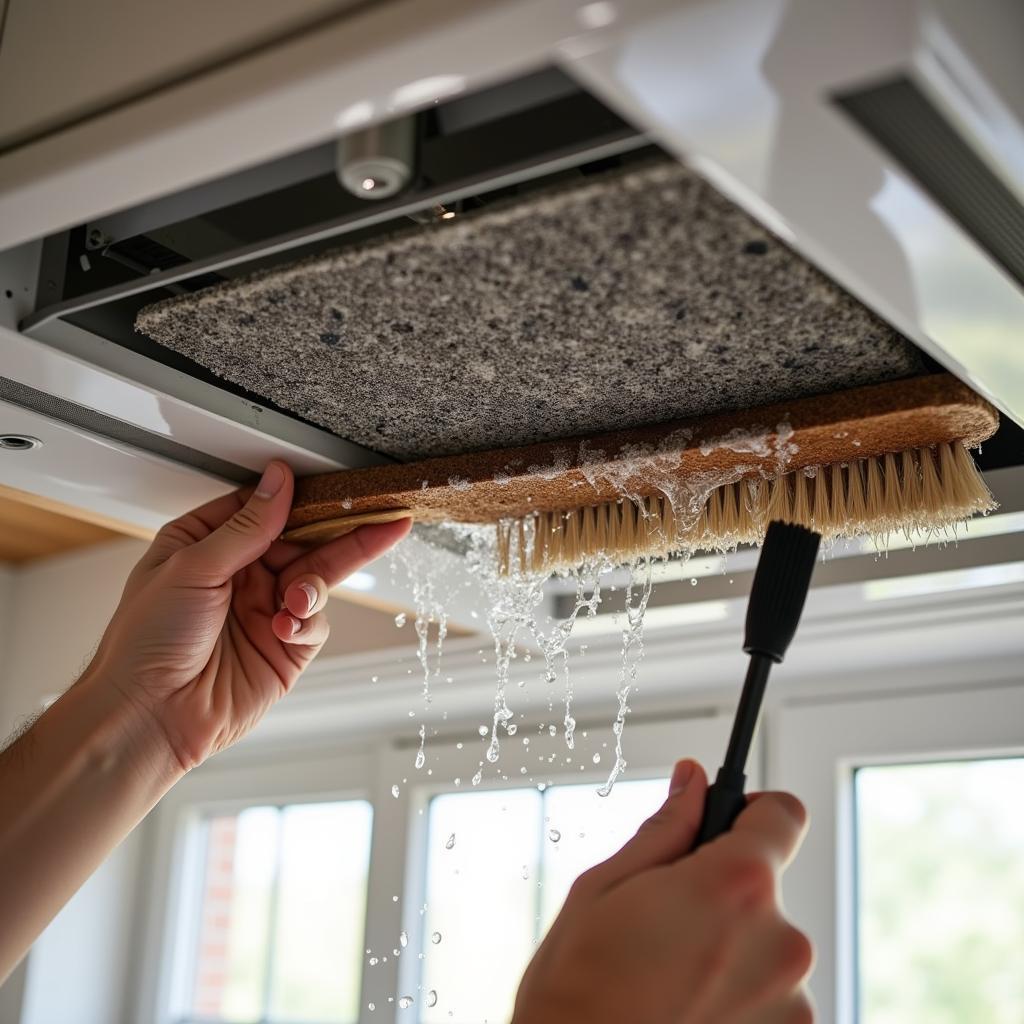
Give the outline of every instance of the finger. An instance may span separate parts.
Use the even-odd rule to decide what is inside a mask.
[[[737,818],[728,837],[753,844],[776,865],[785,866],[790,862],[799,847],[806,830],[807,813],[801,802],[791,794],[778,792],[769,792],[755,795]]]
[[[407,535],[411,527],[411,519],[405,519],[387,523],[365,525],[348,534],[327,543],[302,555],[280,572],[279,585],[286,593],[293,581],[306,576],[318,576],[330,590],[354,572],[378,557]]]
[[[775,913],[762,918],[754,918],[747,921],[734,951],[735,967],[729,974],[727,990],[723,994],[723,1016],[732,1019],[734,1013],[752,1002],[762,1005],[779,1000],[787,1000],[795,994],[813,969],[814,955],[813,946],[805,934]]]
[[[668,797],[660,809],[642,825],[636,834],[619,852],[586,873],[584,885],[592,884],[602,889],[607,889],[643,871],[675,861],[691,850],[702,819],[707,783],[706,775],[700,765],[689,759],[678,763],[674,769]]]
[[[303,574],[290,582],[284,593],[283,600],[286,610],[299,619],[305,619],[324,608],[329,595],[329,590],[326,583],[321,577],[311,574]]]
[[[738,1024],[814,1024],[816,1016],[812,999],[807,991],[800,991],[786,998],[776,1001],[772,1005],[767,1007],[760,1005],[751,1009],[749,1013],[734,1018]]]
[[[289,513],[295,480],[290,469],[285,463],[274,460],[268,466],[250,498],[208,536],[175,554],[175,562],[182,567],[187,581],[209,586],[221,585],[237,572],[257,559],[267,550],[282,530]]]
[[[323,613],[318,613],[303,621],[296,617],[286,610],[281,610],[275,614],[272,620],[272,628],[275,635],[281,642],[291,645],[320,648],[329,636],[329,626],[327,618]]]

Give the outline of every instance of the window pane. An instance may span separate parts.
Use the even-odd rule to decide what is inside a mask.
[[[372,819],[372,807],[361,801],[287,806],[283,811],[281,847],[269,1017],[275,1022],[314,1021],[326,1024],[343,1024],[357,1020]]]
[[[545,834],[542,901],[542,933],[546,931],[557,914],[574,880],[585,870],[615,853],[636,831],[640,824],[660,807],[667,793],[667,781],[662,779],[619,781],[607,797],[597,796],[597,786],[587,784],[551,787],[545,794]],[[552,842],[552,829],[559,837],[557,842]]]
[[[858,884],[859,1015],[861,1024],[905,1024],[909,1021],[949,1024],[980,1020],[990,1024],[1017,1024],[1024,1019],[1024,817],[1018,813],[1024,785],[1024,759],[993,759],[864,768],[856,773]]]
[[[437,991],[437,1005],[419,1007],[422,1024],[495,1024],[509,1020],[519,980],[541,937],[558,911],[573,880],[582,871],[615,852],[662,802],[667,788],[664,780],[618,782],[609,798],[598,798],[595,784],[551,786],[542,794],[535,788],[445,795],[431,801],[428,834],[427,899],[424,950],[426,957],[420,992]],[[438,944],[430,940],[435,931],[442,936]],[[453,834],[456,840],[450,850],[445,847]]]
[[[200,931],[198,942],[192,1005],[196,1017],[226,1021],[248,1021],[261,1017],[267,953],[270,901],[273,883],[279,813],[275,807],[253,807],[235,816],[211,817],[207,824],[207,847]]]
[[[196,1020],[243,1024],[264,1020],[279,1024],[348,1024],[357,1020],[373,808],[365,800],[248,808],[236,815],[211,817],[205,824],[205,866],[190,1015]]]
[[[536,788],[446,795],[433,799],[429,809],[425,965],[421,991],[437,990],[437,1006],[428,1009],[419,999],[420,1019],[429,1024],[478,1024],[485,1020],[497,1024],[510,1018],[519,977],[532,952],[538,908],[537,864],[541,841],[542,799]],[[442,939],[435,945],[429,937],[437,931]],[[445,848],[452,835],[456,838],[451,849]]]

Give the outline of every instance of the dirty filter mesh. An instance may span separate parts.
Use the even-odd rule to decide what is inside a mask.
[[[137,329],[225,378],[354,442],[404,460],[575,436],[819,394],[923,371],[916,348],[687,169],[666,160],[546,192],[463,217],[330,253],[146,307],[138,316]]]

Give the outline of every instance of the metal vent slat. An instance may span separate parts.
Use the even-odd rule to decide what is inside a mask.
[[[901,164],[965,231],[969,233],[1017,282],[1024,286],[1024,206],[908,77],[902,77],[834,97],[836,104]]]
[[[256,475],[248,469],[207,454],[157,434],[56,396],[51,395],[0,375],[0,400],[90,432],[108,439],[187,465],[215,476],[241,484],[251,482]]]

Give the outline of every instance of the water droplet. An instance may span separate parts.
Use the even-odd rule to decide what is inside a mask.
[[[488,735],[489,730],[487,726],[483,724],[478,727],[478,733],[482,738]]]
[[[514,736],[517,731],[517,725],[514,723],[507,725],[506,731],[509,736]]]
[[[392,902],[397,903],[399,899],[398,895],[393,895],[392,900]]]
[[[425,1003],[426,1007],[434,1007],[437,1003],[437,994],[435,990],[429,990],[426,996]]]
[[[592,760],[595,765],[600,764],[601,760],[601,756],[600,753],[595,752],[592,758]]]
[[[422,769],[425,763],[425,725],[420,725],[419,732],[420,745],[415,758],[415,768],[418,770]]]
[[[553,843],[559,842],[561,835],[560,831],[556,829],[550,829],[548,832],[548,836],[549,840]]]
[[[473,786],[477,786],[481,783],[482,779],[482,771],[478,770],[471,780]]]
[[[408,936],[406,930],[401,930],[399,938],[400,946],[403,948],[407,948],[408,944]]]
[[[549,735],[554,738],[557,734],[557,727],[552,723],[549,727]]]
[[[372,677],[371,675],[371,681],[372,683],[376,683],[379,681],[379,677],[377,675],[373,675]]]
[[[399,998],[398,1003],[399,1008],[404,1009],[410,1008],[414,1003],[413,997],[406,995]]]
[[[368,962],[371,967],[375,966],[379,963],[379,959],[376,957],[371,957]]]
[[[407,616],[405,612],[401,612],[396,615],[394,620],[396,627],[400,628],[404,626],[407,620]]]
[[[375,1011],[375,1005],[372,1001],[368,1003],[368,1008],[371,1012]]]
[[[438,931],[434,931],[431,936],[431,942],[436,945],[440,943],[442,939],[442,934]]]
[[[394,784],[391,788],[391,792],[393,797],[397,799],[400,794],[400,789],[398,785]]]
[[[452,833],[448,838],[445,843],[445,849],[450,850],[454,848],[456,839],[455,833]]]
[[[527,865],[523,865],[521,876],[526,881],[529,877],[529,870]]]
[[[691,578],[690,582],[691,586],[696,586],[697,584],[697,579],[695,578]]]

